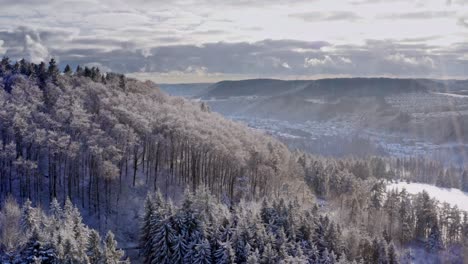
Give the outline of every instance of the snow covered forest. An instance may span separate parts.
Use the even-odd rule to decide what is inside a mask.
[[[407,177],[408,171],[428,176],[425,180],[464,189],[468,184],[467,174],[461,171],[443,170],[440,165],[414,160],[394,160],[381,158],[351,159],[324,158],[292,150],[272,137],[211,112],[206,104],[169,96],[154,87],[152,83],[139,81],[114,73],[103,73],[96,67],[78,67],[73,71],[68,65],[62,72],[53,59],[48,63],[33,64],[23,60],[14,63],[4,57],[0,64],[0,149],[0,260],[4,263],[319,263],[410,263],[424,256],[425,263],[464,263],[468,257],[468,213],[446,204],[440,204],[426,193],[411,195],[403,190],[385,190],[385,181]]]

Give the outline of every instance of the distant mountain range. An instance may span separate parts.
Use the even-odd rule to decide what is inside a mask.
[[[165,85],[162,89],[174,95],[181,95],[201,100],[208,102],[212,110],[227,116],[242,116],[252,118],[267,118],[301,122],[309,120],[323,121],[328,120],[344,120],[351,123],[360,128],[371,128],[389,132],[396,132],[407,133],[417,137],[429,138],[437,142],[447,142],[455,139],[459,140],[468,141],[468,80],[405,79],[389,78],[336,78],[332,79],[308,80],[292,80],[256,79],[237,81],[224,81],[212,84],[182,85]]]
[[[263,96],[296,95],[302,97],[306,97],[325,96],[329,97],[352,96],[383,96],[393,94],[412,92],[426,92],[430,91],[447,92],[456,92],[464,89],[468,89],[468,80],[444,80],[422,79],[406,79],[384,78],[336,78],[334,79],[306,80],[296,80],[256,79],[237,81],[223,81],[207,86],[204,90],[200,90],[198,96],[205,99],[210,98],[223,98],[241,96]]]

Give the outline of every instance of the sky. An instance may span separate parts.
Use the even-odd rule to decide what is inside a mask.
[[[53,57],[63,66],[69,63],[73,68],[77,65],[98,66],[101,70],[124,73],[130,76],[162,83],[213,82],[227,79],[268,78],[291,79],[315,79],[329,77],[407,77],[468,79],[468,0],[255,0],[131,0],[0,0],[0,56],[7,56],[14,60],[25,58],[34,62],[47,61]]]

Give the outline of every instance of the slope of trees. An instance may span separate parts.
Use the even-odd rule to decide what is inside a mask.
[[[398,263],[405,254],[403,250],[413,244],[422,245],[428,253],[453,263],[461,259],[460,252],[468,246],[468,214],[447,205],[438,205],[426,192],[413,197],[404,191],[386,191],[384,181],[403,177],[421,169],[430,170],[431,164],[379,158],[337,160],[320,158],[302,153],[292,153],[282,144],[268,136],[212,113],[206,105],[163,94],[151,84],[137,81],[115,73],[102,74],[98,68],[78,67],[74,71],[68,66],[61,74],[54,60],[36,65],[23,60],[13,64],[5,57],[0,63],[0,200],[5,201],[10,195],[25,204],[21,210],[9,199],[2,207],[0,239],[2,254],[9,262],[31,257],[74,263],[98,263],[105,259],[120,259],[123,253],[117,250],[113,234],[108,234],[103,243],[98,234],[82,224],[78,208],[97,221],[98,231],[114,227],[120,232],[128,226],[136,227],[143,198],[148,191],[160,190],[167,195],[176,186],[186,187],[187,193],[180,203],[176,200],[176,205],[158,195],[149,196],[144,210],[140,247],[144,263],[348,263],[352,261],[368,263]],[[311,205],[309,189],[323,201],[321,207]],[[46,216],[38,208],[50,205],[50,216]],[[277,198],[284,195],[292,197],[290,202]],[[13,236],[20,229],[24,237]],[[135,237],[135,227],[127,232]],[[271,198],[270,203],[257,201]],[[122,221],[122,213],[130,217]],[[457,181],[463,187],[464,181]]]
[[[0,263],[84,263],[130,263],[122,259],[125,253],[117,248],[113,233],[109,231],[103,241],[97,232],[84,225],[78,209],[67,199],[63,209],[55,198],[51,201],[48,215],[39,208],[32,207],[31,203],[28,199],[20,209],[14,198],[8,197],[4,203],[0,212]]]
[[[392,243],[387,243],[383,238],[370,240],[367,236],[356,236],[343,231],[341,226],[319,211],[316,205],[310,208],[301,206],[297,200],[287,201],[281,198],[259,203],[253,202],[241,203],[229,209],[224,205],[219,203],[204,189],[200,189],[194,194],[186,193],[181,206],[177,208],[158,194],[149,196],[145,204],[145,216],[142,223],[141,236],[142,254],[145,258],[143,263],[355,263],[359,261],[367,263],[398,263],[398,256]],[[355,247],[357,252],[351,252]]]
[[[306,181],[318,196],[328,200],[328,206],[335,216],[335,220],[346,228],[356,232],[356,238],[363,235],[373,237],[382,237],[389,243],[395,244],[400,252],[414,245],[422,246],[436,258],[440,258],[440,262],[433,263],[463,263],[463,251],[468,250],[468,213],[446,203],[441,204],[431,198],[427,192],[423,192],[417,195],[411,195],[405,190],[386,190],[385,180],[395,177],[392,167],[388,167],[384,159],[372,158],[365,160],[335,160],[330,158],[326,159],[299,153],[297,162],[303,166]],[[355,256],[357,249],[351,250],[349,256]]]
[[[252,199],[268,193],[275,193],[290,174],[290,153],[284,145],[273,139],[239,124],[224,119],[202,105],[179,98],[167,96],[147,83],[140,82],[115,73],[102,74],[98,68],[78,67],[74,73],[68,66],[61,75],[54,60],[36,65],[22,60],[13,64],[5,57],[0,64],[0,145],[0,199],[4,199],[9,193],[20,199],[29,199],[35,204],[47,204],[55,198],[62,202],[68,198],[102,219],[112,214],[129,193],[146,193],[146,190],[164,189],[171,185],[187,185],[194,191],[198,185],[206,185],[218,196],[234,201],[244,198]]]

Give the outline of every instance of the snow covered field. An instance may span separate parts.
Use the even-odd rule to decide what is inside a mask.
[[[417,194],[425,190],[429,193],[430,196],[436,199],[442,203],[446,202],[453,206],[457,205],[459,209],[463,210],[468,211],[468,193],[462,191],[458,189],[450,188],[441,188],[433,185],[420,183],[415,183],[400,182],[387,185],[387,190],[396,189],[401,190],[404,188],[411,194]]]

